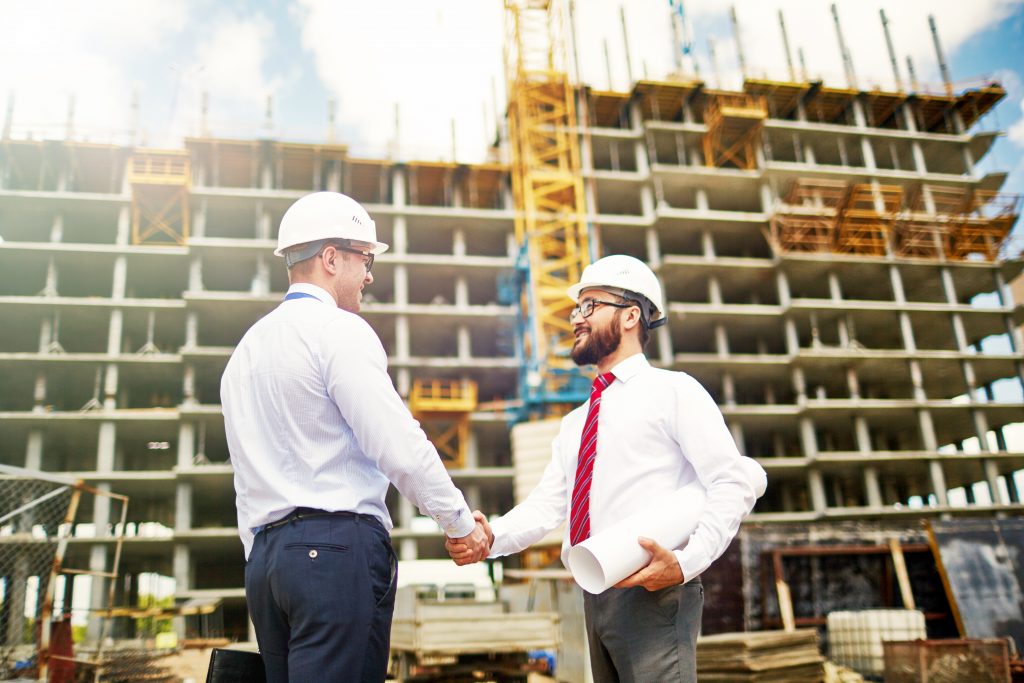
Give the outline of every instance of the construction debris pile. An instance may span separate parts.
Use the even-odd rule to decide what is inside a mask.
[[[820,655],[818,635],[816,629],[802,629],[794,631],[771,631],[740,633],[729,633],[703,637],[698,640],[697,653],[698,680],[702,683],[769,683],[819,683],[824,680],[824,658]]]

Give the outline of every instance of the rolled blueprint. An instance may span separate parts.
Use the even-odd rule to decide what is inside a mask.
[[[705,488],[698,482],[694,482],[658,500],[642,511],[626,518],[571,548],[567,557],[569,569],[577,583],[589,593],[599,594],[646,565],[652,556],[637,542],[640,536],[652,539],[665,548],[676,549],[683,545],[696,529],[706,501]]]
[[[683,546],[697,528],[706,500],[705,488],[696,481],[661,498],[642,511],[624,519],[570,549],[567,559],[570,571],[578,584],[589,593],[599,594],[640,569],[649,562],[651,555],[638,544],[639,536],[652,539],[664,548],[677,549]],[[764,494],[768,482],[763,468],[752,458],[742,457],[741,464],[758,498]]]

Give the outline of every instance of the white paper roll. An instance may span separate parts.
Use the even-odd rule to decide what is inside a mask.
[[[622,520],[570,549],[567,559],[570,571],[578,584],[589,593],[599,594],[649,563],[651,555],[639,545],[638,538],[642,536],[653,540],[663,547],[673,549],[679,548],[695,531],[706,502],[706,491],[699,482],[694,482],[660,499],[644,510]]]

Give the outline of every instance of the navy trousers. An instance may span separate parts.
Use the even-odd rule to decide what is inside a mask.
[[[389,654],[389,641],[397,578],[397,562],[388,533],[380,522],[369,515],[337,514],[302,517],[257,533],[245,571],[246,596],[269,683],[360,682],[377,683],[386,679]]]

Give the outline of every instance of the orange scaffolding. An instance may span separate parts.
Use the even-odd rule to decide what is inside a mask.
[[[432,380],[415,380],[409,396],[409,407],[414,417],[421,422],[422,427],[437,450],[447,468],[461,468],[465,466],[470,434],[470,415],[476,409],[478,401],[477,384],[469,380],[436,379]]]
[[[703,141],[705,164],[710,167],[723,167],[731,165],[738,169],[751,170],[757,167],[756,150],[761,141],[761,135],[768,112],[765,97],[742,94],[708,93],[704,117],[707,128]]]
[[[771,240],[777,250],[784,253],[793,251],[808,252],[829,252],[834,250],[837,218],[846,201],[848,186],[847,182],[812,178],[804,178],[794,182],[784,200],[781,210],[773,214],[771,221]]]
[[[951,241],[951,257],[961,259],[965,259],[973,255],[979,255],[987,260],[995,260],[1003,242],[1009,234],[1020,213],[1020,195],[1000,193],[992,191],[976,190],[973,194],[971,204],[962,221],[954,228]]]
[[[836,253],[848,253],[864,255],[885,255],[894,223],[902,207],[903,191],[901,187],[875,184],[854,184],[850,189],[844,206],[839,213],[836,235],[835,249]]]
[[[132,244],[166,244],[183,245],[187,243],[189,232],[189,190],[191,182],[190,158],[188,152],[181,150],[136,149],[129,162],[128,179],[132,192]]]
[[[874,184],[856,184],[812,178],[801,178],[794,182],[779,209],[770,218],[770,240],[776,252],[829,252],[878,256],[885,255],[890,244],[895,255],[904,257],[965,259],[975,257],[994,261],[1020,214],[1021,196],[960,187],[925,184],[916,189],[905,207],[903,187]]]

